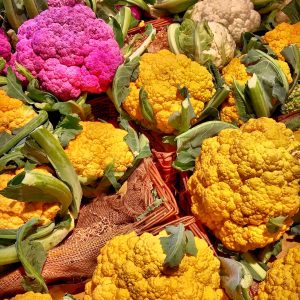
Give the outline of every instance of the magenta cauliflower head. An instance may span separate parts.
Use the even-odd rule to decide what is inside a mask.
[[[94,13],[89,7],[82,5],[76,5],[73,7],[63,6],[46,10],[36,17],[23,23],[18,32],[18,42],[16,46],[16,61],[29,69],[32,73],[39,81],[42,88],[52,93],[62,100],[66,100],[78,97],[82,92],[99,93],[106,91],[110,84],[119,65],[123,62],[123,58],[117,42],[115,41],[113,31],[103,20],[97,19]]]
[[[0,57],[2,57],[7,61],[9,61],[11,56],[11,46],[9,42],[8,38],[5,32],[1,27],[0,30]]]
[[[48,7],[54,7],[69,6],[73,6],[79,4],[84,4],[84,0],[48,0]]]

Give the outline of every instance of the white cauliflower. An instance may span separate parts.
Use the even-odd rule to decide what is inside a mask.
[[[221,23],[228,29],[233,38],[237,43],[240,41],[241,35],[244,32],[250,31],[251,32],[255,31],[259,27],[261,19],[260,14],[256,11],[254,9],[253,3],[249,0],[204,0],[195,4],[195,5],[191,13],[191,19],[199,22],[204,20]]]

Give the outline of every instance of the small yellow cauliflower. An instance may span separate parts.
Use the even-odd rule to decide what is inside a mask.
[[[219,260],[214,256],[212,251],[204,240],[195,237],[195,243],[198,250],[197,256],[189,256],[185,255],[178,268],[172,269],[167,269],[163,265],[166,256],[163,251],[159,237],[168,236],[164,230],[157,236],[147,233],[137,236],[135,232],[118,236],[109,241],[101,250],[97,260],[98,264],[94,273],[91,281],[86,284],[84,300],[157,300],[188,300],[192,299],[203,300],[227,299],[226,295],[220,287],[220,275],[219,277],[220,264]]]
[[[241,59],[236,57],[232,59],[228,65],[222,69],[222,75],[227,85],[232,86],[234,79],[241,85],[245,85],[247,81],[251,78],[251,74],[247,73],[246,67],[241,61]],[[230,92],[227,100],[223,102],[220,113],[220,117],[222,121],[230,123],[234,123],[240,125],[244,122],[240,119],[236,105],[236,101],[234,97],[233,92]],[[287,63],[279,60],[277,61],[287,77],[288,83],[292,83],[292,79],[289,67]]]
[[[265,42],[269,44],[270,48],[276,53],[279,59],[284,60],[284,58],[280,52],[287,46],[291,44],[296,44],[299,48],[300,46],[300,22],[297,23],[292,25],[284,22],[275,27],[273,30],[267,32],[263,38]]]
[[[197,117],[199,117],[204,107],[204,104],[209,101],[215,92],[212,76],[207,69],[196,62],[191,60],[182,54],[176,55],[167,50],[162,50],[156,53],[147,53],[143,55],[140,60],[139,74],[138,79],[130,84],[130,93],[123,103],[124,110],[135,120],[139,121],[147,127],[152,126],[148,121],[144,119],[139,104],[139,92],[143,86],[148,95],[148,100],[153,110],[155,121],[155,128],[164,133],[172,134],[175,130],[169,123],[169,119],[172,114],[176,112],[181,112],[181,106],[182,98],[179,93],[178,88],[187,87],[189,91],[191,104]]]
[[[127,135],[127,131],[121,129],[115,128],[112,124],[99,122],[92,122],[86,121],[80,123],[83,128],[82,132],[73,140],[71,140],[65,150],[66,153],[73,165],[78,175],[85,178],[90,182],[102,177],[105,169],[109,164],[114,163],[115,171],[121,173],[126,171],[128,167],[130,167],[134,159],[134,156],[129,147],[123,139]]]
[[[32,119],[37,115],[33,109],[29,106],[24,105],[22,101],[18,100],[19,99],[12,98],[6,95],[5,91],[0,90],[0,132],[4,132],[11,133],[13,129],[21,127],[28,123]]]
[[[23,294],[19,294],[9,300],[52,300],[52,298],[50,294],[47,294],[35,293],[31,291]]]
[[[25,223],[30,219],[37,216],[40,220],[40,224],[43,225],[47,224],[53,220],[57,214],[60,209],[59,204],[54,203],[32,202],[22,202],[15,200],[10,199],[0,195],[0,229],[16,229]],[[7,185],[8,181],[23,170],[18,170],[0,174],[0,190],[4,189]],[[48,175],[52,174],[46,169],[41,167],[34,169],[34,171],[44,173]]]
[[[278,259],[272,264],[271,269],[267,272],[267,276],[265,280],[259,284],[258,293],[254,300],[298,300],[300,299],[300,244],[295,247],[290,249],[285,257]]]
[[[192,212],[199,220],[209,227],[227,248],[236,251],[244,252],[265,246],[279,239],[293,222],[292,217],[298,212],[300,204],[299,190],[300,168],[300,162],[292,154],[293,150],[300,145],[295,139],[293,132],[286,128],[284,124],[268,118],[261,118],[257,119],[251,119],[239,129],[224,129],[215,137],[206,139],[203,143],[201,153],[197,160],[194,172],[188,182],[188,188],[191,194]],[[270,220],[279,217],[286,217],[282,225],[276,232],[269,229]]]

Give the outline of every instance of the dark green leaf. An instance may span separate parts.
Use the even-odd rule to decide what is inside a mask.
[[[224,79],[222,77],[218,68],[210,61],[208,61],[206,65],[206,66],[208,70],[211,74],[213,77],[215,88],[216,90],[221,89],[222,89],[225,83]]]
[[[7,95],[13,98],[19,99],[25,103],[33,104],[32,103],[34,102],[29,98],[27,97],[23,91],[20,81],[18,80],[11,67],[10,66],[7,70]]]
[[[54,104],[54,103],[58,102],[58,99],[53,95],[51,93],[40,90],[38,82],[36,79],[34,79],[30,81],[27,87],[27,97],[28,97],[33,100],[40,103]]]
[[[24,268],[26,274],[24,277],[22,284],[23,288],[27,291],[31,290],[35,292],[41,292],[48,293],[48,289],[46,284],[41,274],[42,269],[46,259],[46,252],[43,247],[39,242],[26,240],[26,237],[34,228],[38,221],[38,218],[33,218],[26,223],[17,231],[16,248],[18,257]]]
[[[107,179],[111,184],[114,188],[116,190],[117,190],[121,187],[120,182],[119,184],[115,175],[115,169],[113,161],[112,163],[108,164],[105,169],[104,172],[103,177]]]
[[[121,106],[123,102],[129,94],[130,93],[130,89],[129,87],[131,82],[133,78],[136,78],[139,65],[139,57],[137,57],[132,60],[127,62],[126,62],[118,68],[114,78],[112,87],[113,101],[116,108],[120,113],[122,111]]]
[[[270,233],[275,233],[283,226],[285,221],[288,218],[285,216],[280,216],[278,217],[270,218],[267,224],[266,225],[267,228]]]
[[[264,263],[267,263],[273,255],[275,258],[282,250],[282,240],[280,240],[276,242],[269,245],[268,245],[261,250],[258,255],[260,261]]]
[[[54,131],[54,135],[57,136],[62,146],[62,147],[66,147],[69,143],[69,141],[75,138],[82,131],[82,127],[80,124],[80,118],[75,114],[69,114],[64,117],[58,124]]]
[[[2,72],[5,67],[6,63],[7,62],[3,59],[5,58],[0,57],[0,74]]]
[[[187,230],[185,231],[186,241],[187,239],[186,248],[186,253],[193,256],[197,256],[198,250],[196,247],[195,240],[193,233],[189,230]]]
[[[28,137],[25,142],[24,146],[20,149],[21,153],[27,158],[36,163],[41,164],[45,164],[49,163],[48,157],[41,147],[36,143],[34,139]]]
[[[9,154],[3,155],[0,159],[0,173],[4,170],[18,168],[23,167],[25,163],[24,160],[24,155],[18,150],[16,151],[10,152]],[[1,137],[0,140],[1,142]]]
[[[151,105],[148,100],[148,94],[144,88],[145,87],[141,87],[139,94],[139,105],[144,119],[151,123],[151,124],[155,123],[155,118],[152,106]]]
[[[300,225],[298,225],[300,224],[296,225],[292,227],[291,226],[290,233],[293,235],[300,235]]]
[[[117,42],[120,48],[122,48],[124,45],[124,39],[121,26],[115,17],[110,17],[109,25],[112,27],[114,33],[115,39]]]
[[[285,6],[282,10],[289,18],[292,24],[294,24],[300,21],[300,0],[292,0],[290,3]]]

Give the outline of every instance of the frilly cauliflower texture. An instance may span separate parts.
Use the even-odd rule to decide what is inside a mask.
[[[114,38],[113,32],[110,26],[106,24],[103,20],[97,19],[93,11],[88,7],[84,5],[76,5],[73,7],[64,6],[51,8],[44,11],[36,17],[23,23],[18,30],[18,41],[15,56],[16,61],[24,66],[36,76],[40,83],[42,88],[52,93],[62,100],[66,100],[78,97],[82,92],[99,93],[106,91],[114,76],[116,70],[123,60],[119,47]]]
[[[255,298],[255,300],[299,300],[300,298],[300,245],[298,245],[293,248],[289,249],[287,255],[284,257],[276,260],[272,265],[270,270],[268,271],[266,279],[259,285],[258,294]]]
[[[1,27],[0,30],[0,57],[3,57],[6,61],[10,61],[9,60],[11,56],[11,46],[9,42],[5,32]]]
[[[254,10],[253,3],[249,0],[213,0],[215,1],[208,0],[204,0],[196,3],[193,10],[191,14],[191,18],[196,21],[200,21],[204,20],[216,22],[223,24],[229,31],[235,41],[235,42],[239,42],[243,32],[251,31],[249,32],[255,31],[259,27],[261,19],[259,13]]]
[[[115,172],[125,172],[133,161],[134,157],[128,146],[123,138],[127,135],[127,131],[116,128],[111,124],[107,123],[84,121],[86,122],[80,122],[83,128],[82,132],[73,140],[71,140],[65,150],[66,153],[73,165],[78,175],[86,178],[90,181],[93,181],[103,176],[105,168],[111,163],[114,162]]]
[[[168,235],[163,231],[157,236],[147,233],[145,233],[139,237],[133,232],[129,234],[117,236],[108,242],[101,250],[97,260],[98,264],[94,273],[91,281],[86,284],[84,300],[140,300],[144,299],[151,300],[188,300],[192,299],[207,300],[226,299],[223,291],[220,287],[220,278],[219,273],[220,263],[204,240],[195,237],[195,241],[198,252],[197,256],[185,256],[178,268],[173,270],[164,268],[163,263],[166,255],[164,253],[160,243],[159,237]]]
[[[35,293],[31,291],[23,294],[19,294],[9,300],[52,300],[52,298],[50,294],[47,294]]]
[[[156,122],[156,128],[162,132],[167,133],[173,133],[175,130],[168,122],[171,115],[175,112],[181,112],[181,107],[182,97],[179,96],[178,87],[187,87],[191,96],[190,100],[196,115],[199,116],[204,108],[204,104],[210,100],[215,91],[212,76],[205,67],[201,66],[196,62],[192,61],[183,54],[176,55],[167,50],[162,50],[156,53],[147,53],[142,56],[140,61],[139,74],[137,81],[130,84],[130,93],[123,103],[123,108],[132,118],[141,122],[145,125],[150,125],[143,118],[139,104],[139,92],[142,86],[148,94],[148,100],[153,109]]]
[[[32,202],[23,202],[15,200],[10,199],[0,195],[0,229],[16,229],[25,223],[30,219],[34,217],[40,218],[40,224],[43,225],[47,224],[53,220],[57,214],[60,209],[59,204],[54,203]],[[12,179],[14,176],[20,172],[20,170],[16,172],[12,171],[0,174],[0,190],[4,189],[7,185],[8,181]],[[46,168],[40,168],[42,167],[34,169],[34,171],[44,173],[48,175],[51,175]]]
[[[23,126],[33,119],[37,115],[35,112],[30,106],[26,106],[23,102],[17,99],[7,96],[3,90],[0,90],[0,133],[6,131],[4,132],[11,133],[15,129]]]
[[[299,190],[300,168],[300,162],[291,154],[292,150],[300,145],[295,139],[292,131],[286,128],[284,124],[278,123],[271,119],[263,118],[250,120],[239,129],[223,129],[218,136],[205,140],[193,174],[189,180],[188,186],[191,196],[193,214],[209,227],[227,248],[236,251],[244,252],[265,246],[279,239],[293,222],[292,217],[298,212],[300,204]],[[271,233],[266,226],[270,219],[279,216],[287,217],[282,227],[275,233]]]

